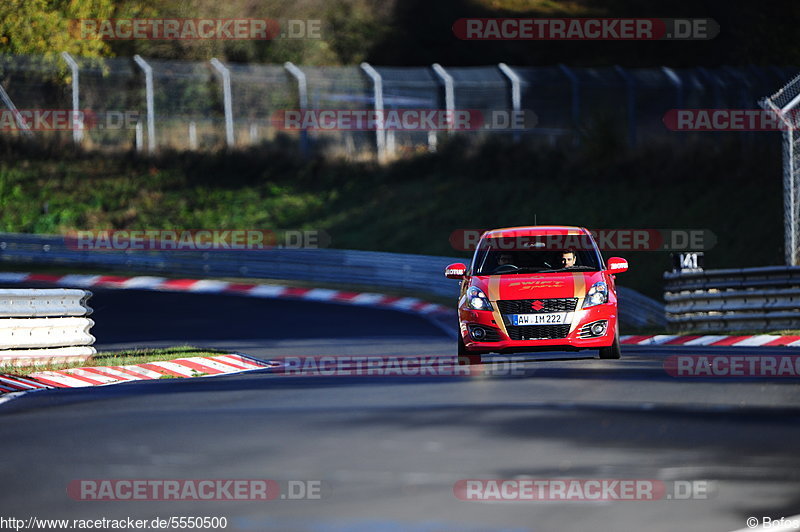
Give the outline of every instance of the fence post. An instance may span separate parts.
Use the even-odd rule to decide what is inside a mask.
[[[511,84],[511,96],[512,110],[516,113],[521,112],[521,79],[506,63],[499,63],[498,67],[501,71],[509,80]],[[519,131],[514,132],[514,140],[518,141],[520,137]]]
[[[454,113],[455,106],[454,97],[454,81],[452,76],[438,63],[433,63],[432,68],[444,85],[445,91],[445,106],[448,118],[447,122],[448,128],[448,133],[452,133],[453,129]]]
[[[627,101],[628,129],[628,139],[630,147],[635,147],[637,143],[637,127],[636,104],[636,85],[635,80],[622,66],[615,65],[614,69],[623,79],[626,85]]]
[[[661,69],[662,71],[674,85],[676,90],[676,101],[675,106],[679,109],[683,107],[683,82],[680,77],[676,74],[674,70],[666,66],[662,66]]]
[[[72,108],[73,114],[72,118],[73,140],[76,145],[80,144],[83,138],[83,129],[84,125],[80,115],[79,102],[79,69],[78,65],[69,53],[65,51],[60,54],[71,70],[72,78],[71,88],[72,94]]]
[[[305,75],[300,68],[299,68],[291,62],[286,62],[284,65],[285,69],[295,78],[298,84],[298,90],[299,104],[302,111],[305,111],[308,107],[308,101],[307,80]],[[307,132],[304,128],[300,133],[301,143],[301,150],[304,155],[308,153],[308,136]]]
[[[798,94],[782,108],[778,108],[769,97],[764,99],[759,102],[763,109],[773,111],[786,127],[782,133],[783,147],[782,153],[783,159],[783,186],[785,259],[787,266],[800,266],[800,257],[798,253],[800,249],[800,229],[798,225],[800,218],[800,199],[798,195],[800,191],[800,174],[797,167],[794,148],[795,138],[793,119],[784,114],[791,111],[800,103],[800,91]]]
[[[155,128],[154,100],[153,79],[153,72],[150,66],[140,55],[136,54],[133,59],[141,69],[145,75],[146,100],[147,116],[148,154],[153,155],[156,147]]]
[[[32,133],[28,125],[23,118],[5,90],[0,83],[0,98],[15,118],[15,120],[20,129],[26,137],[32,137]]]
[[[370,77],[373,83],[374,95],[374,107],[376,114],[376,144],[377,154],[379,162],[384,162],[386,159],[386,131],[383,116],[384,107],[382,77],[368,62],[362,62],[360,66],[367,76]]]
[[[189,145],[190,149],[195,150],[199,149],[198,148],[197,136],[196,121],[190,121],[188,129],[189,137]]]
[[[229,148],[233,147],[235,142],[234,135],[232,108],[231,81],[230,76],[230,71],[215,57],[210,60],[211,65],[221,74],[223,83],[224,112],[225,116],[226,132],[226,143]]]

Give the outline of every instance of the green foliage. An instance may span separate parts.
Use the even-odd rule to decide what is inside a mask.
[[[65,51],[77,56],[97,57],[109,55],[110,51],[108,44],[102,41],[80,39],[75,30],[75,20],[87,18],[109,18],[114,12],[114,0],[4,0],[0,5],[0,53],[39,55],[51,58]]]
[[[230,154],[169,153],[152,160],[98,154],[25,152],[0,145],[0,154],[6,150],[0,166],[0,231],[60,233],[75,229],[282,229],[313,228],[329,232],[333,247],[468,257],[450,246],[448,238],[454,230],[533,224],[534,214],[540,223],[580,225],[591,228],[708,229],[717,235],[717,246],[707,253],[707,266],[717,268],[780,264],[782,260],[782,220],[779,145],[766,143],[742,143],[718,138],[691,142],[677,150],[675,144],[651,145],[632,151],[623,145],[607,151],[608,141],[600,132],[585,139],[582,145],[547,148],[493,138],[481,143],[462,136],[441,144],[439,152],[404,159],[387,166],[320,159],[300,160],[289,146],[275,144]],[[668,254],[661,252],[621,252],[632,264],[621,283],[658,298],[661,293],[661,274],[671,266]]]

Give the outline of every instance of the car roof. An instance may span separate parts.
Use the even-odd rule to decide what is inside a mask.
[[[550,235],[580,235],[591,234],[585,228],[574,226],[563,226],[549,225],[547,226],[526,226],[503,228],[495,229],[487,231],[482,235],[482,238],[492,238],[515,237]]]

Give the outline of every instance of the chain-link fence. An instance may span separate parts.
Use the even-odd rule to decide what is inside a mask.
[[[547,142],[580,142],[593,136],[614,136],[633,145],[652,140],[683,139],[694,133],[676,132],[665,127],[664,116],[670,109],[756,109],[759,96],[790,79],[796,70],[776,67],[715,68],[600,68],[487,66],[479,67],[394,67],[368,66],[321,67],[227,64],[216,62],[182,62],[133,58],[87,59],[64,56],[54,59],[0,55],[0,109],[57,109],[87,113],[67,131],[52,128],[27,132],[5,121],[0,134],[30,136],[77,143],[93,149],[156,151],[167,149],[204,150],[251,146],[283,136],[307,153],[313,151],[369,158],[381,153],[391,156],[411,150],[434,150],[441,136],[453,133],[449,128],[348,126],[340,116],[331,128],[302,122],[302,127],[289,127],[275,116],[286,118],[286,111],[310,112],[317,117],[324,111],[387,113],[412,110],[473,111],[485,116],[522,110],[537,120],[518,129],[470,129],[465,135],[513,134]]]
[[[800,132],[796,127],[798,108],[800,104],[800,75],[798,75],[770,97],[764,98],[760,103],[765,110],[774,112],[786,125],[783,131],[783,179],[785,260],[788,266],[800,266],[800,145]]]

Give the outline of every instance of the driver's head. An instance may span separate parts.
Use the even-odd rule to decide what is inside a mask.
[[[575,266],[576,262],[576,255],[574,251],[563,251],[561,260],[563,267],[571,267]]]
[[[501,253],[498,258],[498,265],[502,265],[511,264],[513,261],[513,256],[509,253]]]

